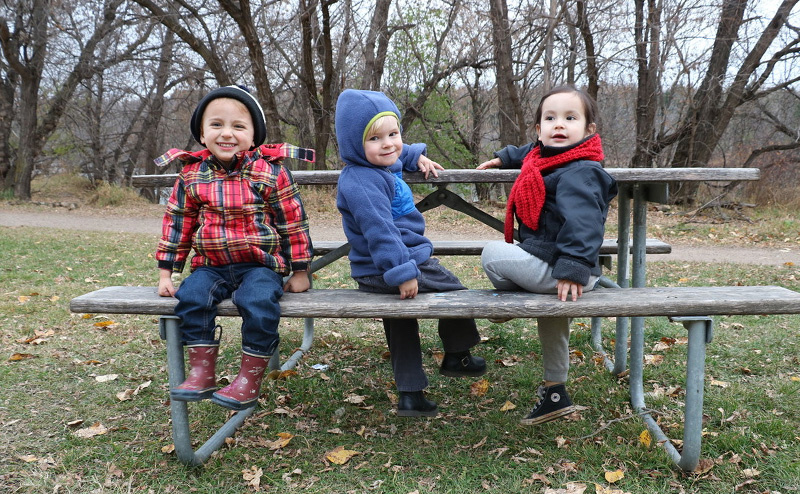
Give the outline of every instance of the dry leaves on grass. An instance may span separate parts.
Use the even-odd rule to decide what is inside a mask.
[[[343,465],[347,463],[351,458],[362,453],[353,450],[349,450],[342,446],[338,446],[324,455],[324,458],[332,463],[339,465]]]

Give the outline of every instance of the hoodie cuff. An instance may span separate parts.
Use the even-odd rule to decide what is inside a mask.
[[[420,274],[415,261],[412,260],[408,262],[393,268],[384,273],[383,278],[386,283],[391,286],[398,286],[407,281],[418,278]]]

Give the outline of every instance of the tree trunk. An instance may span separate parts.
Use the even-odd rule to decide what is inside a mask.
[[[512,62],[510,31],[508,19],[508,10],[506,0],[490,0],[490,14],[492,26],[492,35],[494,46],[494,56],[496,65],[499,131],[499,138],[501,147],[511,144],[518,145],[522,144],[526,139],[525,125],[520,101],[515,83]]]
[[[655,120],[660,92],[659,85],[661,68],[660,63],[660,39],[661,3],[657,4],[655,0],[647,0],[646,5],[644,0],[635,0],[635,44],[638,81],[635,116],[636,124],[636,146],[631,161],[632,167],[652,167],[654,158],[653,150],[655,141]]]
[[[389,8],[391,4],[391,0],[376,0],[375,7],[371,21],[364,48],[364,55],[365,63],[361,79],[361,89],[365,89],[378,91],[380,87],[390,35],[388,25]],[[378,48],[376,54],[376,43]]]

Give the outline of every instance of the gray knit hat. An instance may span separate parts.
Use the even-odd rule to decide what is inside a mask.
[[[203,114],[208,104],[213,100],[219,98],[231,98],[241,102],[247,107],[253,121],[254,127],[254,143],[256,147],[264,143],[266,139],[266,127],[264,113],[259,103],[245,86],[240,86],[232,85],[215,89],[201,99],[194,111],[190,121],[190,129],[193,136],[196,141],[201,144],[201,130]]]

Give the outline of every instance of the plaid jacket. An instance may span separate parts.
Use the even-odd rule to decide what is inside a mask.
[[[211,157],[178,153],[172,156],[184,163],[173,189],[162,224],[162,236],[158,244],[156,256],[159,267],[180,272],[190,251],[194,250],[195,254],[191,261],[191,271],[201,266],[219,266],[237,263],[259,262],[282,275],[309,269],[312,251],[308,220],[291,173],[281,165],[281,159],[256,150],[244,154],[232,172],[228,172]]]

